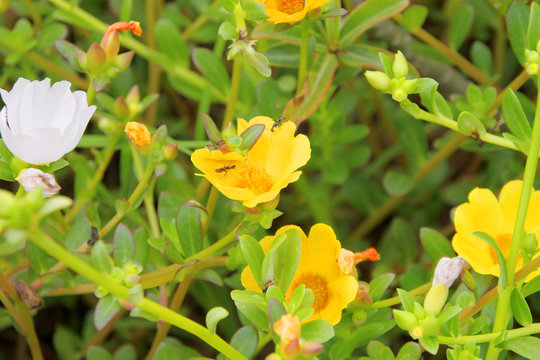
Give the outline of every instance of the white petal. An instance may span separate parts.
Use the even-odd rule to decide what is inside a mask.
[[[74,116],[73,123],[76,127],[76,131],[74,132],[72,137],[66,136],[67,141],[70,142],[68,147],[69,151],[73,150],[79,142],[87,126],[90,119],[96,110],[96,105],[88,106],[87,101],[86,93],[82,91],[75,91],[73,95],[77,104]]]
[[[58,160],[66,153],[65,149],[66,143],[58,129],[48,128],[43,128],[39,129],[33,129],[31,133],[13,137],[13,148],[9,148],[17,157],[26,162],[34,165],[45,164]]]

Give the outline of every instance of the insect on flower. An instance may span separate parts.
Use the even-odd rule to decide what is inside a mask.
[[[218,173],[224,173],[226,175],[229,170],[234,170],[232,169],[236,168],[236,165],[228,165],[230,166],[225,166],[221,168],[216,169],[215,171]]]
[[[279,126],[285,121],[286,121],[285,117],[279,117],[277,121],[276,120],[272,126],[271,131],[273,132],[275,128]]]

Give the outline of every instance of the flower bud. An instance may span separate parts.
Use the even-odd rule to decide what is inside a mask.
[[[414,339],[419,339],[423,337],[424,336],[422,327],[418,325],[416,325],[410,330],[409,331],[410,336]]]
[[[439,283],[431,287],[426,296],[424,302],[424,308],[426,313],[430,315],[435,315],[439,314],[442,309],[445,305],[448,294],[448,288],[441,283]]]
[[[287,344],[283,344],[283,342],[280,342],[280,348],[282,355],[284,359],[296,359],[300,353],[301,349],[299,339],[294,339]]]
[[[525,49],[525,58],[526,62],[530,63],[537,62],[540,60],[540,56],[538,52],[527,49]]]
[[[31,192],[33,190],[37,187],[42,187],[42,197],[51,197],[59,192],[61,188],[57,183],[53,175],[44,172],[38,169],[34,168],[29,168],[21,171],[16,179],[27,192]]]
[[[100,45],[95,41],[90,47],[87,52],[86,57],[86,67],[89,72],[94,73],[100,73],[101,70],[107,59],[106,53]]]
[[[136,147],[138,151],[142,153],[146,153],[151,143],[151,138],[152,140],[151,134],[147,127],[143,124],[136,122],[128,122],[126,125],[124,130],[131,142]]]
[[[130,110],[126,101],[126,100],[123,96],[119,96],[115,101],[114,106],[114,114],[119,117],[121,118],[125,118],[129,116],[130,114]]]
[[[281,342],[287,344],[295,339],[299,339],[301,332],[301,327],[299,318],[295,316],[288,314],[284,314],[279,320],[274,323],[273,328],[276,333],[280,336]]]
[[[415,93],[416,91],[417,81],[419,80],[415,79],[409,79],[407,80],[403,80],[402,84],[401,85],[404,90],[407,94]]]
[[[392,68],[394,76],[394,78],[403,78],[407,76],[408,72],[408,65],[407,61],[405,57],[401,51],[398,51],[395,55],[393,64]]]
[[[521,243],[521,245],[522,249],[529,253],[534,254],[535,252],[538,248],[538,244],[535,233],[528,233],[523,239]]]
[[[354,325],[359,326],[363,325],[366,321],[367,319],[367,315],[366,311],[362,310],[357,310],[353,312],[352,319]]]
[[[526,66],[526,70],[529,75],[534,75],[538,73],[539,66],[538,63],[527,63]]]
[[[108,31],[103,37],[100,43],[101,46],[104,50],[108,59],[112,59],[118,55],[120,47],[118,31],[114,31],[110,33]]]
[[[423,320],[421,325],[423,332],[423,336],[435,336],[438,334],[440,327],[440,322],[436,317],[431,315],[432,316],[428,316],[425,320]]]
[[[101,298],[105,296],[109,293],[105,288],[99,285],[95,287],[94,294],[97,298]]]
[[[108,76],[113,77],[122,72],[126,70],[129,66],[134,56],[134,51],[128,51],[128,52],[117,55],[114,60],[115,67],[113,71]]]
[[[124,273],[121,268],[114,266],[111,270],[110,275],[113,280],[118,283],[124,278]]]
[[[302,355],[307,356],[315,356],[320,353],[323,349],[323,345],[315,342],[307,342],[302,345],[301,350]]]
[[[418,321],[415,315],[407,311],[394,309],[393,312],[396,323],[402,330],[409,331],[414,327],[418,325]]]
[[[373,303],[372,297],[371,297],[369,293],[370,289],[369,284],[363,281],[358,281],[358,288],[356,297],[354,301],[353,300],[354,304],[360,306],[364,308],[370,308]]]
[[[169,144],[171,145],[166,145],[163,149],[163,153],[164,159],[168,160],[172,160],[176,158],[178,154],[178,148],[177,144]]]
[[[400,102],[406,99],[408,94],[407,93],[404,89],[398,87],[392,91],[392,97],[395,101]]]
[[[378,71],[366,71],[365,74],[366,77],[371,86],[378,90],[384,91],[388,89],[390,82],[390,78],[384,72]]]
[[[459,276],[464,265],[466,261],[460,256],[452,258],[444,257],[440,259],[435,269],[433,278],[432,287],[440,283],[442,283],[446,288],[450,288],[453,283]]]
[[[139,87],[138,85],[134,85],[130,90],[127,95],[126,100],[128,104],[139,103],[140,101],[140,92]]]
[[[341,248],[340,253],[337,260],[338,266],[343,273],[347,275],[351,273],[355,263],[354,262],[354,253],[346,249]]]

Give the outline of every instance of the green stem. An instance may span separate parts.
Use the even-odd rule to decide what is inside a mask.
[[[89,106],[92,105],[95,99],[96,93],[94,86],[94,80],[93,76],[90,76],[89,79],[89,83],[87,91],[87,101]]]
[[[236,56],[233,60],[233,66],[231,78],[231,86],[227,102],[222,128],[223,129],[232,121],[235,112],[239,89],[240,78],[242,70],[242,56]]]
[[[515,277],[516,267],[520,249],[520,244],[524,234],[524,227],[530,198],[533,188],[533,183],[535,178],[538,161],[538,156],[540,148],[540,89],[537,94],[537,105],[531,137],[531,141],[527,157],[518,209],[514,226],[510,251],[508,256],[506,269],[507,277],[507,284],[501,284],[502,291],[499,296],[498,301],[495,320],[493,328],[493,333],[499,333],[505,329],[508,322],[508,310]],[[496,360],[501,349],[496,348],[495,341],[491,341],[488,349],[487,360]]]
[[[380,308],[384,308],[400,304],[401,302],[400,298],[401,297],[398,296],[383,300],[381,300],[376,302],[371,305],[371,308],[376,309]],[[417,296],[421,295],[426,292],[431,288],[431,282],[425,284],[410,291],[409,290],[409,294],[413,296]]]
[[[309,38],[310,22],[308,18],[303,18],[301,25],[301,32],[300,55],[300,60],[298,72],[297,87],[296,95],[298,96],[302,90],[307,76],[308,49],[309,45]]]
[[[98,272],[93,268],[58,244],[40,230],[37,223],[33,223],[30,227],[29,232],[29,237],[33,242],[52,256],[66,264],[70,268],[82,276],[93,282],[119,298],[127,300],[129,289],[115,282],[109,275]],[[143,310],[155,315],[162,321],[167,322],[196,336],[226,356],[234,360],[246,360],[244,356],[217,335],[212,333],[206,328],[188,318],[183,316],[144,297],[134,305]]]
[[[92,194],[101,181],[109,164],[112,159],[115,152],[117,143],[120,138],[119,133],[111,136],[106,148],[102,152],[102,156],[99,157],[99,166],[95,172],[93,177],[84,190],[79,193],[77,202],[65,217],[66,224],[71,221],[90,199]]]
[[[99,237],[102,238],[111,230],[112,230],[127,212],[130,211],[133,206],[141,196],[145,189],[153,174],[155,166],[153,162],[149,161],[144,173],[138,184],[127,201],[128,205],[126,210],[122,212],[117,212],[109,221],[99,232]]]
[[[438,336],[439,343],[447,345],[462,345],[466,344],[470,342],[478,343],[487,342],[493,341],[500,337],[500,333],[496,332],[493,333],[485,334],[469,336],[461,336],[456,338],[452,337],[442,336]],[[540,333],[540,323],[535,323],[528,326],[517,329],[510,330],[505,333],[504,340],[509,340],[520,337],[533,334]]]

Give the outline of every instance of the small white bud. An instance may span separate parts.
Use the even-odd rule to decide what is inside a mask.
[[[462,268],[466,261],[460,256],[452,258],[444,257],[440,260],[435,269],[433,278],[432,287],[434,287],[439,283],[443,284],[447,288],[449,288],[457,278],[461,272]]]
[[[61,188],[57,183],[54,176],[35,168],[28,168],[21,171],[16,179],[27,192],[31,192],[33,190],[37,187],[43,187],[42,196],[45,197],[51,197],[59,192]]]

